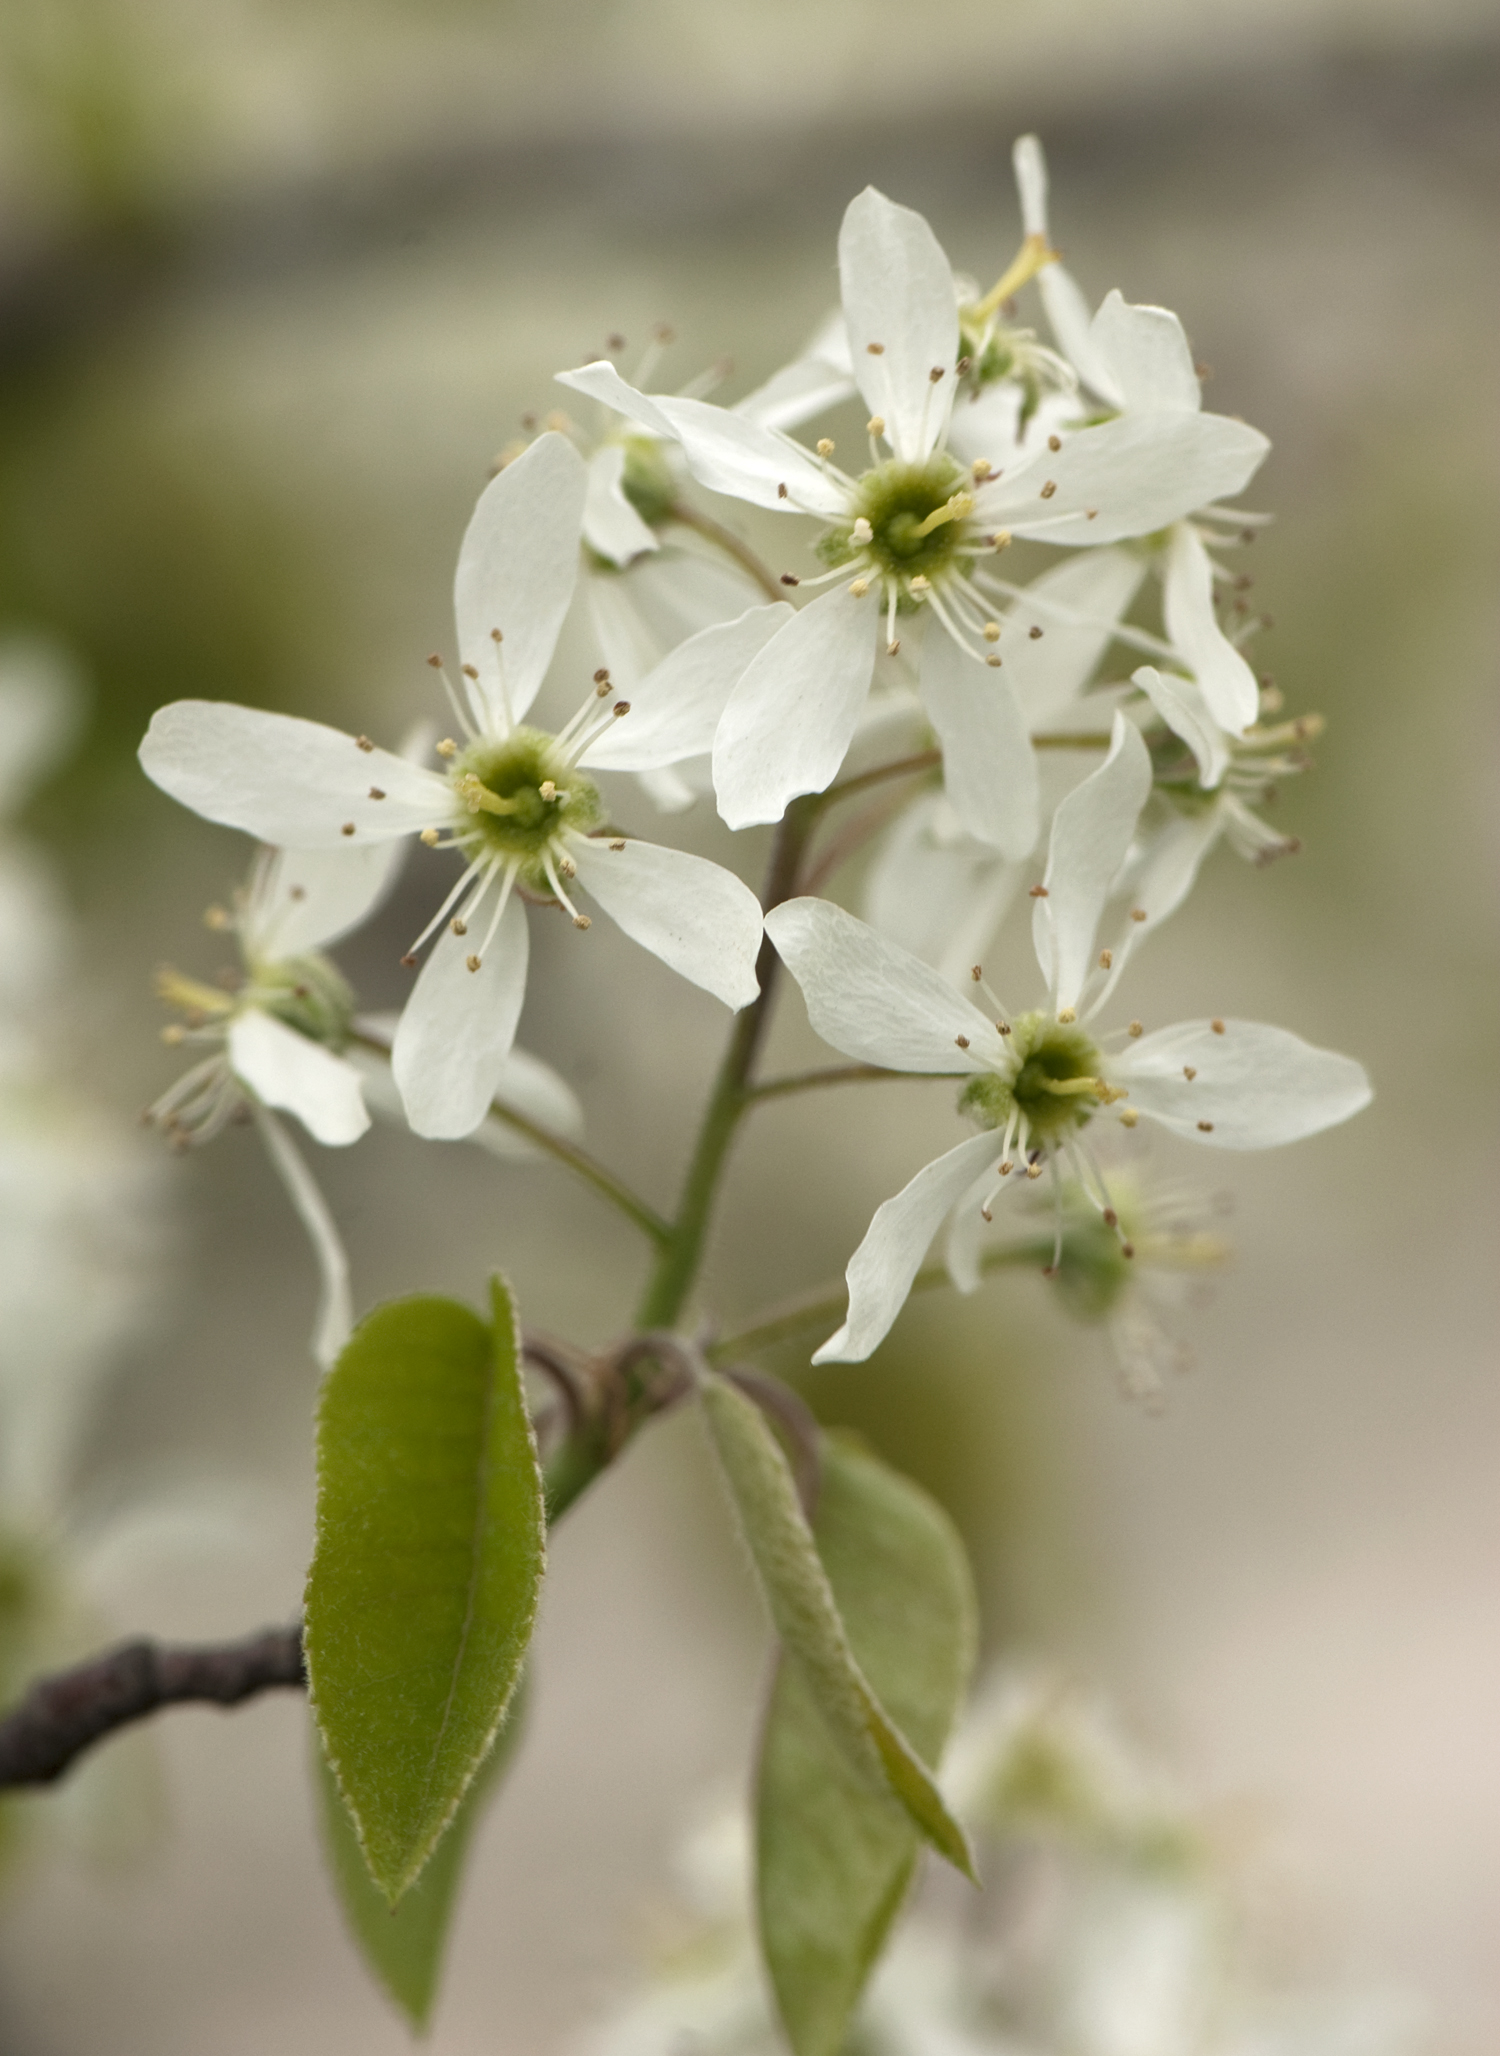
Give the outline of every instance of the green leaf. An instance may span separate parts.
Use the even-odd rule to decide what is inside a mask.
[[[779,1667],[763,1733],[757,1791],[757,1894],[762,1945],[784,2024],[796,2056],[835,2056],[912,1876],[921,1840],[914,1824],[885,1805],[871,1805],[868,1788],[835,1745],[803,1673],[787,1662]],[[925,1759],[938,1760],[964,1696],[974,1658],[976,1607],[964,1547],[944,1512],[917,1486],[856,1445],[827,1437],[814,1536],[856,1660],[884,1704]]]
[[[544,1555],[541,1478],[522,1387],[518,1333],[510,1294],[499,1279],[493,1281],[493,1326],[454,1301],[423,1297],[387,1304],[361,1324],[325,1381],[319,1406],[317,1540],[307,1586],[305,1639],[311,1699],[329,1762],[353,1820],[370,1874],[392,1905],[415,1882],[489,1749],[519,1676],[535,1613]]]
[[[315,1772],[326,1856],[350,1930],[372,1971],[418,2032],[426,2031],[436,1993],[448,1928],[472,1832],[512,1756],[522,1725],[521,1692],[514,1694],[505,1721],[488,1756],[472,1780],[448,1828],[418,1880],[394,1909],[371,1879],[353,1824],[321,1747],[317,1746]]]
[[[798,1497],[788,1462],[759,1408],[725,1380],[711,1375],[700,1386],[704,1414],[785,1655],[797,1669],[841,1759],[868,1794],[867,1805],[885,1807],[898,1821],[897,1804],[944,1857],[972,1879],[973,1861],[964,1832],[948,1812],[929,1771],[887,1713],[856,1661]]]

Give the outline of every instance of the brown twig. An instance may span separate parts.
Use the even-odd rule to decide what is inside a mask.
[[[38,1679],[0,1724],[0,1788],[51,1783],[61,1776],[83,1751],[117,1729],[172,1704],[203,1703],[231,1707],[269,1688],[305,1688],[301,1624],[297,1622],[227,1643],[173,1646],[135,1638],[69,1669]]]

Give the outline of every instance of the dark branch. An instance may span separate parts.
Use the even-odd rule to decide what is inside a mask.
[[[52,1783],[90,1746],[119,1728],[171,1704],[198,1702],[229,1707],[272,1687],[305,1687],[301,1624],[265,1630],[236,1642],[199,1645],[165,1645],[142,1639],[131,1640],[70,1669],[37,1680],[16,1707],[0,1721],[0,1788]]]

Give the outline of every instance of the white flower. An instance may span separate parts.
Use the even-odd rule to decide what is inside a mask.
[[[1371,1097],[1367,1076],[1354,1060],[1310,1046],[1283,1029],[1252,1022],[1199,1019],[1145,1035],[1133,1023],[1121,1049],[1103,1047],[1088,1029],[1149,919],[1129,920],[1115,946],[1095,952],[1099,920],[1130,845],[1152,779],[1149,757],[1138,731],[1118,714],[1108,759],[1056,811],[1045,878],[1036,900],[1032,935],[1050,999],[1046,1008],[1015,1014],[981,985],[992,1011],[984,1014],[926,965],[828,901],[791,900],[767,916],[767,931],[802,988],[814,1028],[850,1057],[906,1072],[968,1076],[960,1104],[984,1129],[929,1165],[879,1210],[847,1270],[851,1306],[846,1324],[818,1351],[813,1361],[862,1361],[885,1336],[942,1221],[954,1217],[947,1258],[956,1283],[969,1290],[979,1281],[979,1237],[993,1204],[1018,1170],[1036,1178],[1049,1165],[1069,1167],[1104,1212],[1114,1212],[1081,1133],[1101,1109],[1119,1105],[1126,1127],[1143,1115],[1185,1139],[1229,1149],[1264,1149],[1313,1134],[1356,1113]]]
[[[949,263],[923,218],[867,188],[846,212],[839,245],[843,306],[857,383],[870,412],[870,466],[855,477],[835,468],[826,442],[816,455],[786,436],[701,401],[641,396],[604,361],[560,376],[564,384],[605,401],[653,432],[679,438],[689,468],[701,484],[771,509],[811,514],[826,523],[819,550],[839,585],[798,612],[738,681],[714,742],[714,774],[721,812],[732,827],[779,818],[792,796],[825,788],[838,770],[871,682],[878,646],[898,647],[908,617],[932,615],[920,654],[923,697],[943,745],[951,796],[968,832],[1018,855],[1036,837],[1035,771],[1015,695],[998,669],[1002,628],[983,566],[1012,534],[1075,546],[1149,533],[1247,482],[1266,450],[1266,440],[1240,422],[1178,410],[1142,412],[1058,439],[1002,475],[984,461],[962,466],[946,447],[960,345],[959,308]]]
[[[466,742],[439,744],[448,768],[439,774],[320,724],[220,703],[180,702],[157,713],[141,749],[141,762],[158,785],[205,816],[290,848],[339,848],[419,834],[428,845],[457,848],[466,864],[415,947],[442,930],[401,1018],[392,1061],[412,1127],[423,1136],[461,1138],[483,1119],[514,1037],[525,989],[528,940],[519,894],[555,899],[582,929],[590,924],[570,896],[575,879],[632,938],[736,1010],[755,997],[761,908],[750,890],[723,868],[686,853],[595,831],[604,817],[598,789],[584,769],[645,770],[702,753],[712,736],[728,689],[786,617],[782,606],[763,607],[689,639],[639,685],[631,702],[614,701],[608,679],[557,736],[526,725],[574,588],[586,475],[581,459],[562,435],[547,433],[493,480],[481,497],[461,548],[454,590],[465,697],[451,696]]]
[[[1201,412],[1201,384],[1178,316],[1161,307],[1129,304],[1114,290],[1091,316],[1078,284],[1058,261],[1039,268],[1035,278],[1058,342],[1083,382],[1116,416],[1105,427],[1124,434],[1132,422],[1209,421]],[[1182,517],[1205,510],[1205,521],[1241,527],[1246,517],[1212,507],[1224,490],[1218,487],[1154,526],[1168,529],[1162,566],[1167,636],[1201,687],[1209,711],[1223,729],[1235,735],[1254,722],[1258,708],[1257,684],[1247,661],[1219,626],[1213,604],[1213,584],[1219,573],[1205,547],[1205,530]],[[1027,237],[1049,248],[1046,169],[1038,139],[1027,135],[1015,144],[1014,161]],[[961,414],[955,439],[959,449],[1004,449],[997,436],[1016,418],[1007,398],[998,395]],[[1050,421],[1067,436],[1063,415]],[[1077,408],[1077,418],[1098,418]]]

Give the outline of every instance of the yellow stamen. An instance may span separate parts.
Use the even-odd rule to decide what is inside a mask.
[[[946,522],[965,518],[972,513],[974,506],[974,496],[964,490],[951,496],[945,504],[932,512],[917,526],[915,533],[918,538],[924,537]]]
[[[985,297],[969,311],[980,320],[988,318],[1008,299],[1049,264],[1058,261],[1059,255],[1041,234],[1033,234],[1025,237],[1015,259]]]

